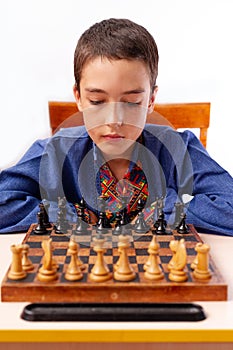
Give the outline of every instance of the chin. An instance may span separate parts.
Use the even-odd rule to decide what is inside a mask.
[[[136,142],[132,140],[122,139],[121,141],[115,142],[103,142],[98,144],[98,147],[102,152],[103,153],[108,156],[109,159],[114,158],[122,157],[124,158],[128,158],[127,153],[128,155],[131,148],[135,143]]]

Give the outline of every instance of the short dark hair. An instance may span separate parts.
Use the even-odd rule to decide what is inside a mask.
[[[76,47],[74,57],[74,75],[77,88],[79,91],[82,71],[85,64],[89,61],[99,56],[108,58],[109,59],[118,59],[139,60],[145,63],[149,70],[151,89],[154,90],[158,73],[158,61],[159,59],[157,46],[155,41],[151,34],[142,26],[127,19],[121,19],[111,18],[94,24],[81,35]]]

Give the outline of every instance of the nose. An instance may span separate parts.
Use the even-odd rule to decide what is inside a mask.
[[[117,126],[121,126],[123,122],[123,114],[119,104],[117,103],[109,103],[107,107],[106,114],[106,121],[105,119],[106,124],[113,124]]]

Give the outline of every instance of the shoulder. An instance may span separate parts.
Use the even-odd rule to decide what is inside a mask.
[[[24,155],[19,162],[20,163],[31,160],[40,158],[46,154],[50,153],[51,155],[54,149],[61,151],[62,153],[66,152],[70,149],[72,145],[76,144],[78,147],[80,144],[80,149],[84,147],[86,144],[90,143],[90,138],[84,126],[78,126],[80,127],[65,128],[60,130],[55,134],[49,138],[41,139],[36,140],[27,151]]]
[[[194,133],[190,130],[186,130],[181,132],[174,129],[168,126],[157,125],[153,124],[146,124],[144,129],[143,131],[143,135],[145,140],[150,143],[153,142],[158,142],[166,146],[167,145],[175,145],[173,144],[179,145],[179,144],[187,147],[187,148],[195,146],[200,149],[205,150],[201,143]]]
[[[88,133],[87,132],[85,126],[76,126],[78,127],[63,128],[61,129],[51,137],[52,140],[63,139],[68,139],[72,138],[79,139],[89,139]]]
[[[148,124],[144,129],[143,134],[144,146],[160,159],[165,162],[171,157],[176,160],[177,164],[181,162],[185,157],[197,165],[201,162],[211,159],[207,151],[193,132],[186,130],[181,132],[167,126],[153,125]]]

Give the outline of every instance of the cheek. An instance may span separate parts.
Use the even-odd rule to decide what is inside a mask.
[[[137,127],[133,126],[124,126],[124,132],[125,138],[126,138],[130,140],[136,141],[141,134],[142,132],[142,128]]]
[[[95,144],[97,140],[98,142],[99,136],[98,138],[99,133],[97,129],[98,128],[94,128],[90,130],[88,130],[88,133],[90,137],[94,142]]]

